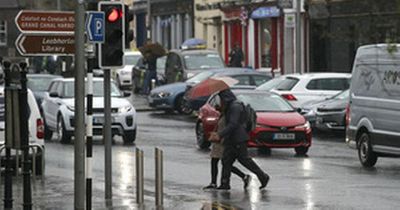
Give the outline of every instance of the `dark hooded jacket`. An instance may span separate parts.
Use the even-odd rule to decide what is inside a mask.
[[[224,145],[235,145],[246,142],[248,140],[249,136],[241,122],[242,114],[244,108],[242,104],[238,102],[235,96],[230,89],[219,92],[219,95],[225,107],[224,112],[225,114],[226,124],[224,129],[218,133],[221,138],[224,138]]]

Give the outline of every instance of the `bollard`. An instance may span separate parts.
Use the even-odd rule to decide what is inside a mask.
[[[15,168],[16,172],[16,176],[18,177],[20,175],[19,164],[20,157],[19,150],[15,150],[16,164],[15,162],[16,166]]]
[[[152,79],[151,82],[151,89],[152,91],[155,87],[156,83],[155,79]]]
[[[163,152],[161,149],[157,148],[155,148],[155,162],[156,178],[155,176],[156,182],[155,190],[156,192],[156,207],[157,209],[162,208],[163,204]]]
[[[144,201],[144,168],[143,151],[137,148],[136,149],[136,179],[137,197],[137,204],[142,205],[143,205]]]
[[[36,152],[34,147],[30,147],[31,150],[32,148],[32,175],[34,182],[36,179]]]

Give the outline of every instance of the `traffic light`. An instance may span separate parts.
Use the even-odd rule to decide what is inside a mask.
[[[125,16],[124,18],[125,10],[125,6],[120,2],[99,2],[99,10],[105,12],[105,39],[104,43],[100,44],[99,48],[99,52],[100,60],[99,66],[103,68],[107,68],[120,67],[124,66],[124,61],[125,37],[124,33],[125,31]]]
[[[134,11],[129,9],[128,5],[125,5],[125,40],[125,48],[129,49],[130,47],[130,43],[133,41],[134,37],[133,31],[130,27],[130,22],[133,21],[134,17]]]

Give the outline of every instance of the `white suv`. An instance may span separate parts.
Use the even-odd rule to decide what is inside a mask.
[[[44,152],[44,139],[43,141],[44,133],[44,125],[39,109],[32,91],[28,89],[27,100],[28,98],[29,118],[28,124],[29,128],[29,145],[35,149],[36,153],[36,175],[43,174],[44,170],[44,162],[45,164],[44,157],[45,157]],[[5,120],[4,116],[5,111],[4,106],[5,101],[4,94],[4,87],[0,85],[0,144],[2,148],[5,143],[4,128],[5,130]],[[31,155],[33,150],[30,150]]]
[[[42,104],[42,108],[45,121],[45,139],[51,139],[53,132],[57,133],[57,139],[63,143],[69,143],[74,132],[74,104],[75,100],[74,93],[74,78],[61,78],[57,79],[53,79],[49,87],[49,91],[44,98]],[[114,82],[111,82],[111,95],[112,135],[122,135],[124,143],[131,143],[135,141],[136,135],[136,110],[132,105],[124,96],[115,84]],[[93,135],[101,135],[103,130],[104,118],[104,109],[103,78],[93,78]]]
[[[273,79],[265,83],[257,88],[257,90],[262,90],[271,91],[281,95],[290,102],[293,106],[297,108],[301,107],[304,103],[315,100],[322,100],[337,94],[342,91],[348,89],[350,84],[351,74],[345,73],[307,73],[305,74],[290,74],[281,76]]]

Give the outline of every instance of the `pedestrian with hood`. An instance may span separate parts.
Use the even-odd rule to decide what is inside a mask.
[[[244,54],[239,44],[240,43],[235,43],[233,48],[229,54],[229,58],[230,58],[229,62],[229,66],[232,67],[243,67],[242,62],[244,59]]]
[[[221,104],[224,108],[225,120],[225,128],[220,131],[211,133],[210,138],[212,140],[224,139],[223,143],[224,149],[222,160],[223,167],[222,172],[221,185],[216,189],[226,190],[230,190],[230,179],[233,163],[237,160],[245,167],[252,172],[256,174],[261,184],[260,189],[264,189],[267,185],[270,177],[249,157],[247,147],[247,141],[249,136],[242,122],[244,121],[244,107],[242,103],[238,101],[233,93],[230,89],[219,91],[219,96],[221,100]]]
[[[212,142],[211,146],[211,150],[210,154],[211,158],[211,183],[207,186],[203,188],[203,190],[212,189],[216,189],[217,187],[218,165],[219,160],[221,159],[223,154],[224,148],[223,143],[223,139],[220,139],[216,141],[210,141]],[[244,185],[244,189],[246,189],[247,188],[251,178],[249,175],[245,174],[239,169],[234,166],[232,166],[232,173],[233,173],[240,177],[243,181]],[[218,105],[214,108],[221,113],[220,114],[217,126],[217,132],[222,131],[225,127],[225,117],[223,108],[219,105]]]

